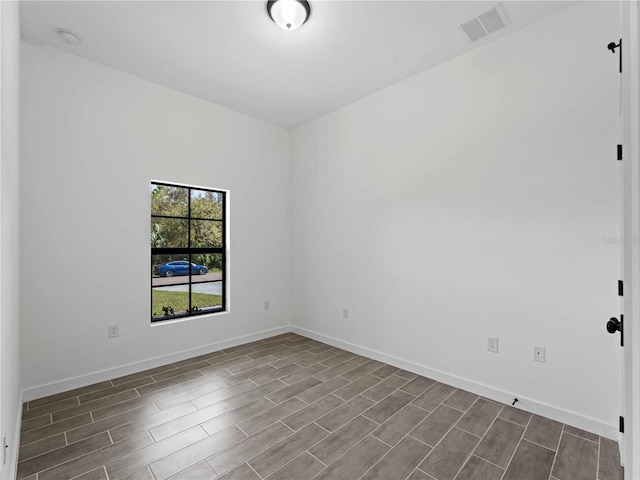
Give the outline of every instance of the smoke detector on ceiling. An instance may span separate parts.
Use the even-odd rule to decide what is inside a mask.
[[[495,6],[493,8],[473,19],[461,25],[462,28],[470,40],[474,42],[498,30],[505,28],[507,24],[505,17]]]
[[[64,43],[71,46],[75,46],[80,44],[80,39],[77,35],[70,31],[62,29],[58,29],[57,34],[58,38]]]

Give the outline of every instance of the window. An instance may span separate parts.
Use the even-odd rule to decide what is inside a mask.
[[[151,203],[151,321],[155,322],[222,311],[226,311],[226,237],[226,195],[225,191],[152,182],[150,187]]]

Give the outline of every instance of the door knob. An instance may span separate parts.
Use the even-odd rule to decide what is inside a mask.
[[[617,318],[613,317],[607,322],[607,323],[606,327],[608,332],[612,334],[613,334],[617,331],[621,331],[621,323]]]

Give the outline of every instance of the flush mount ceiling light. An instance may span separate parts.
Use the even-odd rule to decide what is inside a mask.
[[[80,44],[80,39],[77,35],[70,31],[62,29],[57,30],[57,35],[60,40],[66,44],[71,46],[75,46]]]
[[[269,16],[279,27],[285,30],[295,30],[304,24],[308,19],[310,15],[310,5],[308,1],[304,0],[269,0],[266,5]]]

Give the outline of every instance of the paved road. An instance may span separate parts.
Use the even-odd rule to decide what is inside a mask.
[[[172,277],[156,277],[152,278],[152,286],[159,286],[175,284],[187,284],[189,281],[189,276],[174,276]],[[222,272],[217,272],[215,273],[208,273],[204,275],[192,275],[191,279],[193,283],[205,282],[218,281],[222,280]]]

